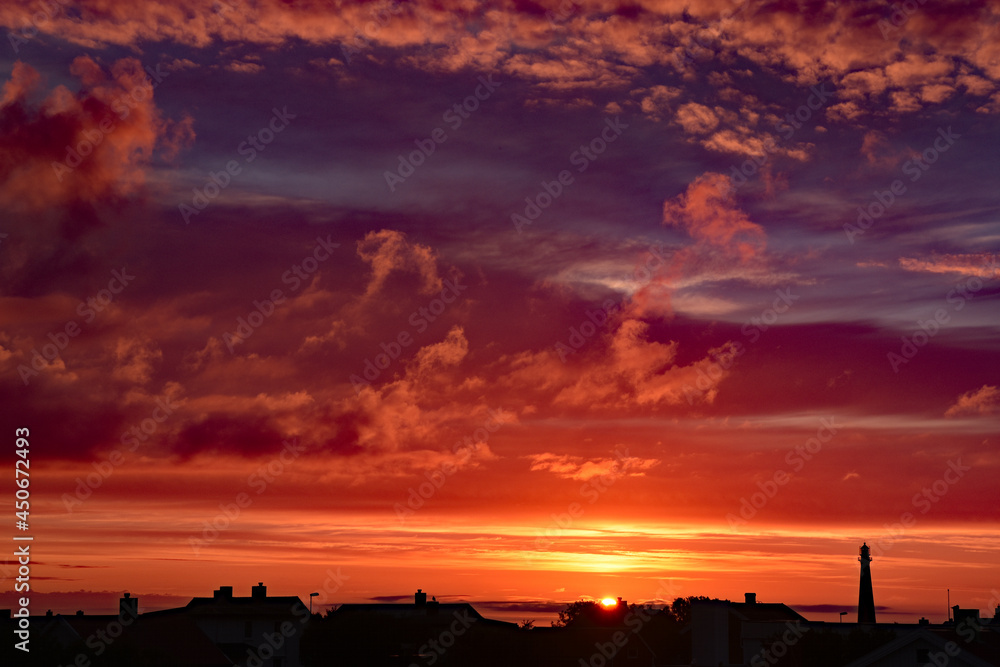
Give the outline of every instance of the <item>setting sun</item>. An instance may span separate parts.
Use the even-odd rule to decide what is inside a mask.
[[[601,604],[605,607],[612,607],[617,606],[617,601],[613,598],[605,598],[601,600]]]

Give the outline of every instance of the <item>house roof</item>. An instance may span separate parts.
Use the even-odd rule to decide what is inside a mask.
[[[763,603],[759,602],[749,603],[743,603],[729,602],[729,608],[739,615],[741,620],[757,622],[776,621],[806,621],[807,619],[783,603]]]
[[[219,616],[224,615],[242,617],[287,615],[297,605],[307,609],[298,596],[277,596],[264,598],[242,597],[195,597],[184,607],[148,612],[142,616],[178,615]]]

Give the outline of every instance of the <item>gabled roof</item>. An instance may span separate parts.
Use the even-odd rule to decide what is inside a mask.
[[[749,603],[728,602],[729,606],[743,621],[762,622],[774,621],[778,622],[787,621],[799,621],[806,622],[807,619],[783,603],[763,603],[759,602]]]
[[[288,614],[297,604],[304,609],[308,609],[297,596],[277,596],[264,598],[242,597],[219,598],[215,597],[195,597],[186,606],[144,613],[143,616],[155,616],[183,614],[205,616],[227,615],[240,617],[259,616],[272,616]]]

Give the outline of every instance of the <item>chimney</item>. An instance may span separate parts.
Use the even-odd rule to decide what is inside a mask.
[[[251,595],[252,599],[257,600],[266,600],[266,586],[260,581],[257,586],[252,587]]]
[[[138,617],[138,598],[130,598],[130,593],[125,592],[123,597],[120,598],[119,617],[129,617],[134,619]]]
[[[427,601],[427,594],[422,592],[422,589],[418,589],[415,595],[415,606],[425,606]]]
[[[745,604],[756,604],[756,593],[745,593]]]
[[[218,590],[214,591],[213,595],[214,599],[219,600],[231,600],[233,596],[233,586],[221,586]]]

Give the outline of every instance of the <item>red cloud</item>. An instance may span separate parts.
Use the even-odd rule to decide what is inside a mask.
[[[194,138],[190,116],[177,123],[163,119],[153,100],[156,81],[148,75],[137,59],[127,58],[114,62],[108,74],[90,57],[80,56],[73,61],[69,71],[81,81],[81,89],[75,93],[60,85],[53,89],[40,104],[33,104],[28,97],[38,87],[39,77],[33,68],[21,62],[16,63],[10,80],[5,84],[0,109],[0,127],[6,128],[0,135],[0,205],[33,211],[49,209],[54,205],[90,204],[134,194],[144,181],[145,169],[158,145],[169,156]]]

